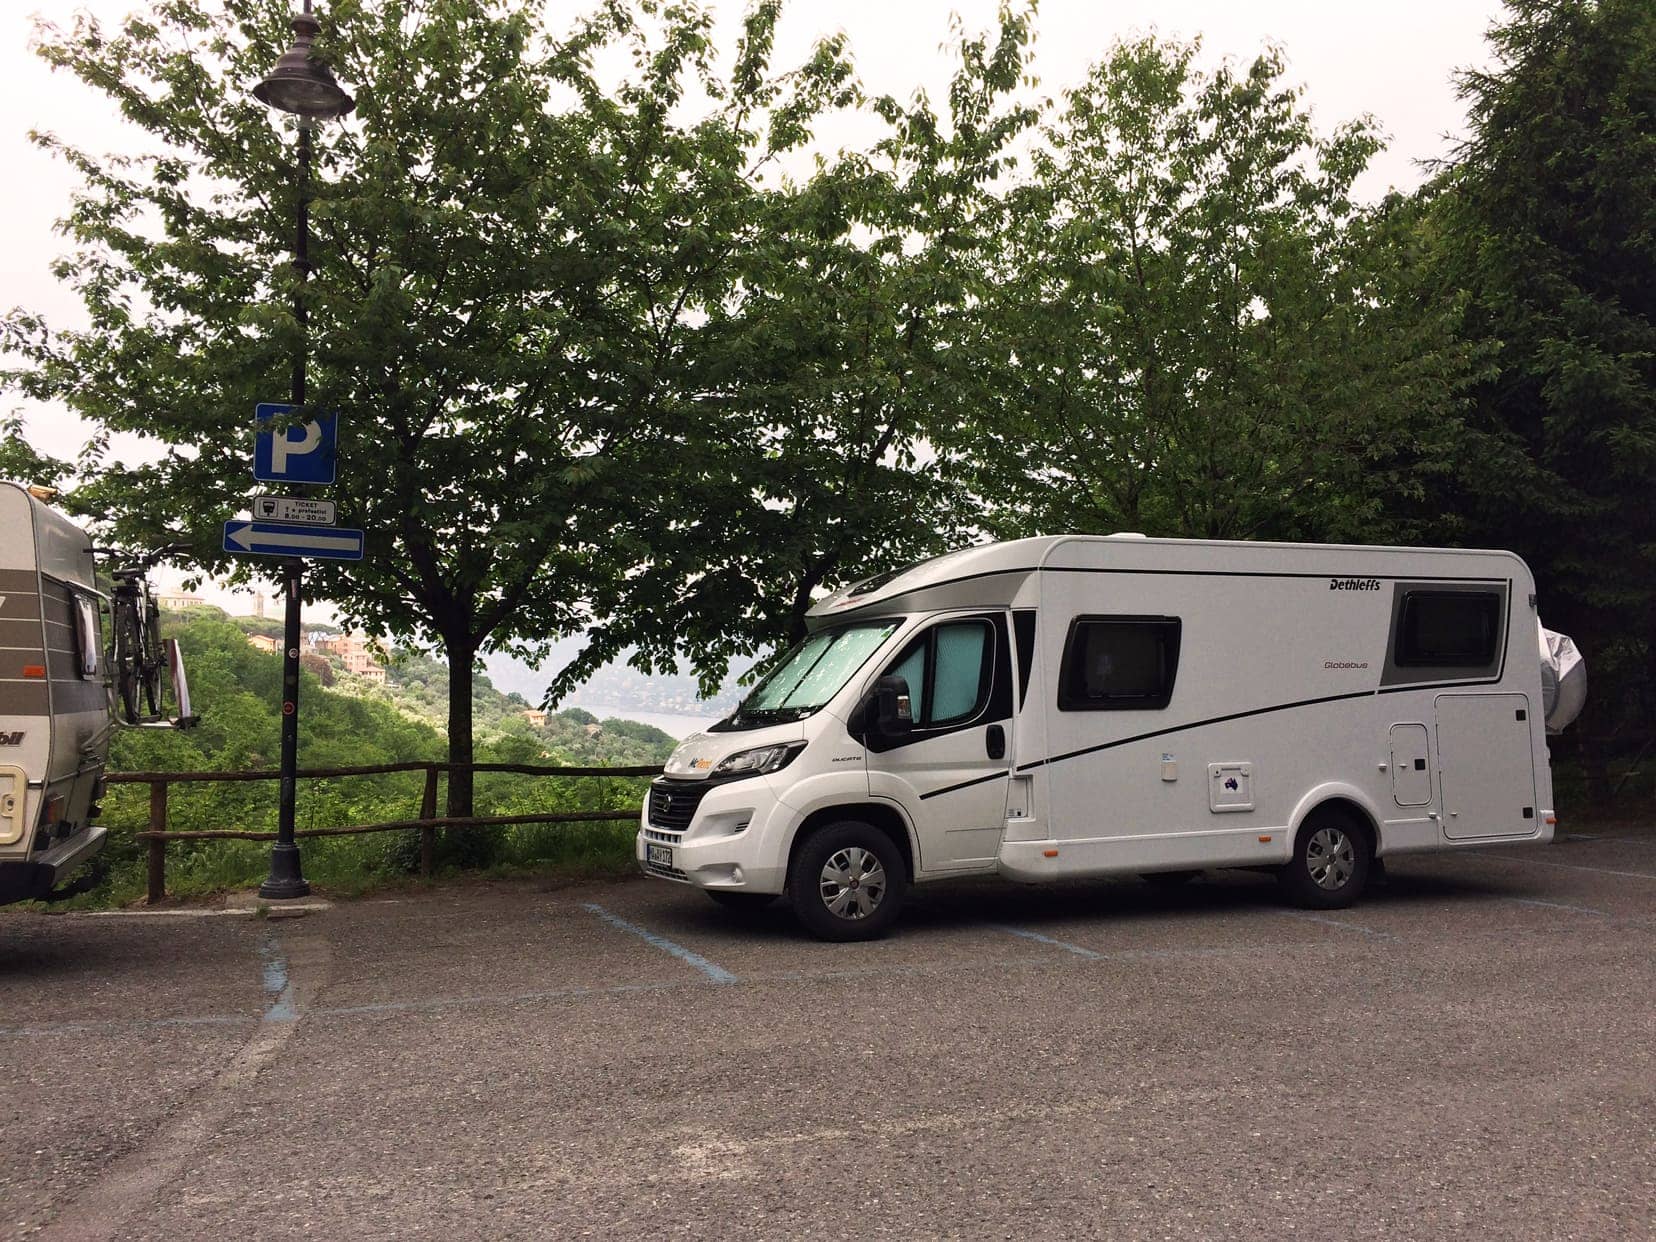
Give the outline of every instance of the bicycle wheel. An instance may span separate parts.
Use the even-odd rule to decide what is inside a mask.
[[[121,714],[126,723],[137,723],[140,691],[140,640],[138,620],[132,601],[117,597],[113,602],[114,615],[112,661]]]
[[[145,617],[141,641],[142,689],[150,717],[161,715],[163,701],[162,680],[165,662],[161,637],[159,608],[146,591],[144,599]]]

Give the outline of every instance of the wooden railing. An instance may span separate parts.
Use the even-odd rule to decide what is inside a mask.
[[[438,828],[487,828],[521,824],[636,820],[639,809],[553,812],[498,816],[449,817],[436,815],[439,775],[458,770],[566,777],[643,777],[661,774],[660,765],[613,767],[579,767],[497,763],[458,764],[416,761],[351,767],[300,769],[295,775],[301,779],[364,776],[419,771],[425,776],[418,818],[357,825],[296,829],[295,838],[312,838],[419,829],[420,835],[420,871],[428,877],[433,870],[436,832]],[[226,839],[260,841],[275,841],[277,832],[230,829],[175,831],[168,828],[168,791],[173,784],[278,780],[281,773],[271,770],[225,772],[131,772],[106,774],[108,784],[147,784],[150,788],[148,829],[133,835],[148,845],[147,903],[156,904],[165,898],[166,846],[169,841]]]

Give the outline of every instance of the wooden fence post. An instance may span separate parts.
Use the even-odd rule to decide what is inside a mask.
[[[148,839],[148,865],[147,904],[153,905],[165,900],[165,839],[153,836]],[[167,831],[167,819],[168,785],[165,780],[150,782],[149,832],[156,833]]]
[[[439,769],[435,764],[427,768],[419,818],[424,821],[435,818],[437,800]],[[422,877],[430,878],[434,868],[435,828],[427,823],[420,828],[420,866]]]

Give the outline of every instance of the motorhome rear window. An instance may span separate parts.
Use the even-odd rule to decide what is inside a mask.
[[[1502,600],[1499,593],[1475,591],[1413,591],[1404,596],[1395,659],[1400,667],[1482,667],[1494,661],[1501,628]]]
[[[1072,622],[1064,653],[1058,704],[1060,710],[1150,710],[1166,708],[1170,700],[1177,670],[1181,630],[1179,617],[1120,617],[1082,616]]]

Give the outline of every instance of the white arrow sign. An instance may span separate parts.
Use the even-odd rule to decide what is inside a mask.
[[[278,523],[237,520],[224,523],[223,546],[225,551],[280,556],[359,560],[363,557],[364,538],[360,530],[291,525]]]

